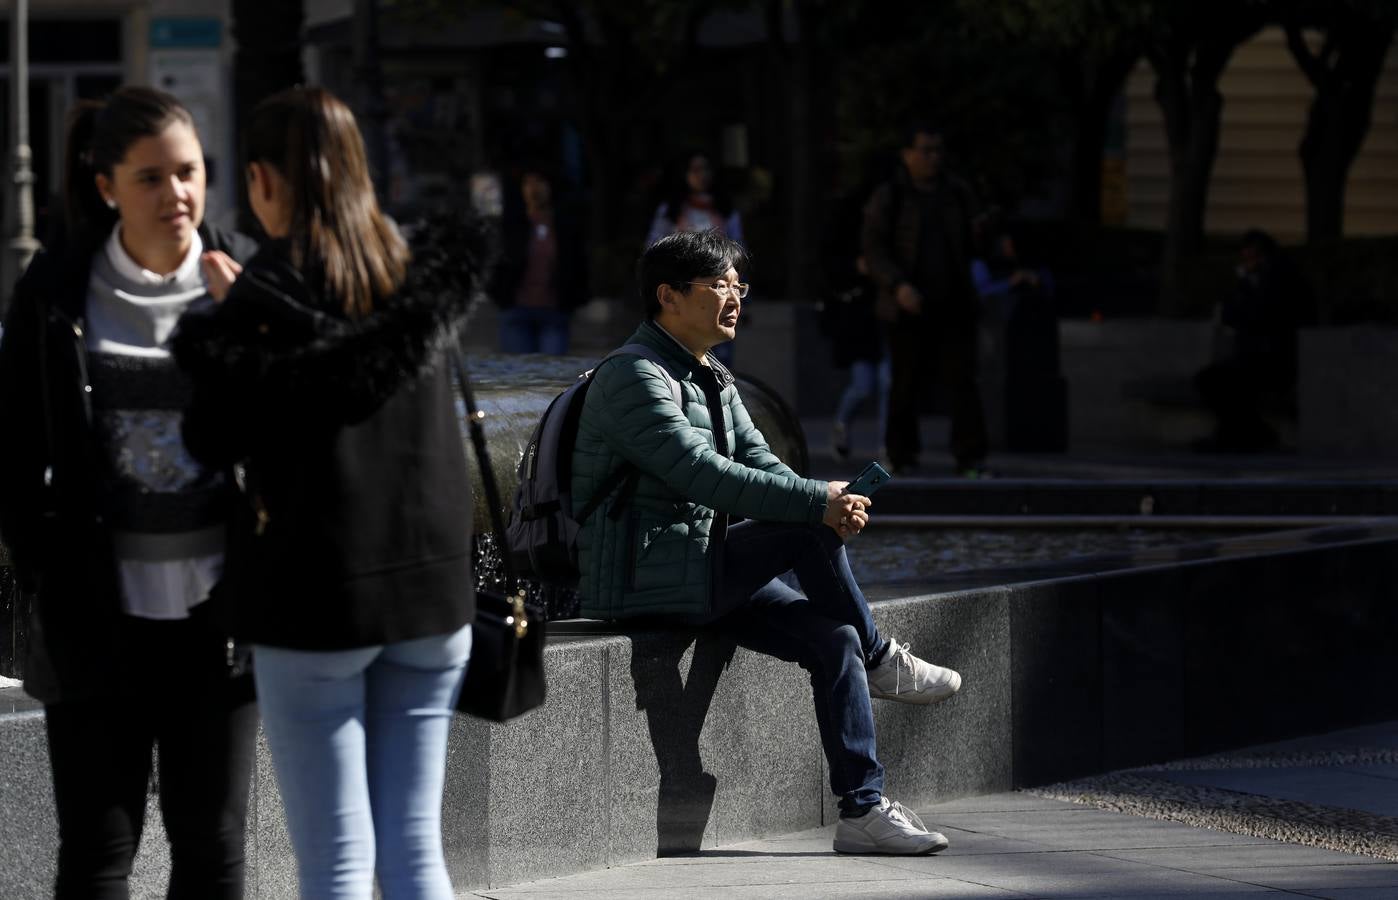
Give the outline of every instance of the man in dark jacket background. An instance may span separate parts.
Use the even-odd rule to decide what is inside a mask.
[[[888,461],[896,472],[917,467],[921,447],[917,416],[925,394],[936,383],[945,386],[951,406],[950,447],[958,474],[974,477],[982,473],[989,444],[976,375],[977,299],[970,275],[975,201],[967,184],[944,171],[944,138],[937,127],[918,123],[907,129],[899,167],[892,179],[874,192],[864,210],[863,250],[870,276],[881,290],[876,311],[887,326],[892,372],[885,442]]]
[[[644,344],[665,366],[638,355],[615,354],[599,365],[584,402],[574,449],[572,499],[582,510],[622,466],[638,472],[634,485],[612,492],[582,524],[579,542],[583,614],[612,620],[644,616],[712,626],[751,650],[798,663],[811,673],[817,722],[841,816],[833,845],[838,852],[924,854],[946,848],[946,838],[925,828],[915,814],[883,795],[883,767],[877,759],[871,696],[924,705],[948,698],[961,686],[959,673],[918,659],[906,645],[880,635],[846,558],[844,541],[859,533],[868,520],[869,498],[845,493],[847,484],[802,478],[774,456],[744,407],[731,374],[709,351],[734,336],[747,285],[739,281],[748,260],[742,246],[715,231],[675,233],[652,244],[639,260],[638,279],[647,319],[626,343]],[[804,590],[800,594],[782,579],[794,572]],[[682,401],[678,406],[669,381],[678,382]]]
[[[1303,274],[1292,264],[1274,238],[1264,231],[1253,229],[1244,234],[1239,250],[1236,291],[1222,302],[1217,319],[1232,338],[1231,352],[1196,374],[1195,382],[1203,400],[1216,416],[1215,434],[1195,443],[1196,449],[1209,452],[1260,452],[1278,449],[1279,434],[1263,415],[1270,407],[1280,411],[1294,411],[1298,361],[1298,328],[1315,324],[1317,315],[1314,295]]]

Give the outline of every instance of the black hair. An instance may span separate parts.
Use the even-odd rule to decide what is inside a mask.
[[[939,124],[928,119],[916,119],[906,123],[901,133],[902,141],[899,148],[909,148],[915,146],[917,135],[924,134],[935,137],[945,137],[945,133]]]
[[[679,291],[688,292],[691,281],[724,275],[730,267],[735,269],[741,277],[748,269],[750,258],[743,246],[715,229],[695,232],[678,232],[657,240],[644,251],[637,264],[637,280],[646,317],[653,320],[661,310],[656,291],[661,284],[667,284]]]
[[[83,100],[69,114],[66,138],[64,176],[64,212],[68,235],[82,241],[95,241],[105,237],[118,220],[118,213],[107,206],[95,184],[95,174],[111,177],[115,166],[125,158],[132,145],[142,138],[157,136],[175,122],[194,128],[193,117],[173,95],[148,87],[123,85],[103,101]]]

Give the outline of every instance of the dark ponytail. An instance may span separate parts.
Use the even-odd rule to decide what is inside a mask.
[[[111,231],[118,219],[117,211],[107,206],[94,182],[98,173],[111,178],[115,166],[125,158],[132,144],[142,138],[156,136],[176,122],[194,128],[192,116],[172,95],[148,87],[126,86],[118,89],[105,101],[80,100],[68,117],[64,173],[64,208],[67,233],[70,238],[86,242],[99,241]]]

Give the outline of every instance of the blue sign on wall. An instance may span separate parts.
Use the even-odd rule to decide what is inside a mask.
[[[220,47],[222,22],[216,18],[180,17],[182,18],[159,18],[151,20],[150,31],[150,45],[152,49],[192,49],[215,48]]]

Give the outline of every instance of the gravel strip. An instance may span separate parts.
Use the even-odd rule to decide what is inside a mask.
[[[1398,751],[1386,748],[1362,748],[1317,752],[1248,752],[1200,757],[1045,786],[1025,791],[1036,796],[1093,806],[1112,811],[1321,848],[1398,862],[1398,819],[1363,811],[1318,805],[1202,785],[1179,784],[1151,772],[1300,767],[1310,768],[1398,763]]]
[[[1294,768],[1299,767],[1339,767],[1344,766],[1398,764],[1398,748],[1355,748],[1324,751],[1248,751],[1199,757],[1142,767],[1131,771],[1193,771],[1223,769]]]

